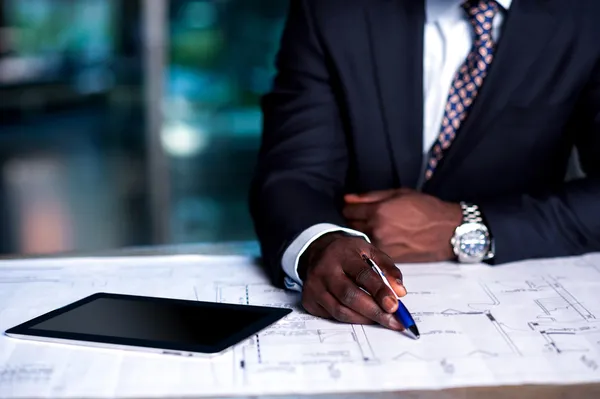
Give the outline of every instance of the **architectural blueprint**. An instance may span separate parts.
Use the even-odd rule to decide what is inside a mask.
[[[0,262],[0,329],[4,331],[12,326],[96,292],[110,292],[290,308],[294,310],[290,315],[213,359],[190,358],[56,344],[36,343],[0,336],[0,397],[132,397],[151,396],[280,394],[433,389],[462,386],[536,383],[543,384],[563,384],[581,382],[600,382],[600,253],[580,257],[531,261],[492,267],[483,265],[457,265],[452,263],[401,265],[408,294],[403,300],[413,315],[422,335],[418,341],[377,326],[347,325],[317,318],[305,313],[300,304],[300,294],[274,288],[251,259],[231,256],[218,257],[188,256],[95,259],[62,259]]]

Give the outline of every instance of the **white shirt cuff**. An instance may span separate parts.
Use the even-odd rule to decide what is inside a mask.
[[[284,281],[286,288],[297,291],[301,291],[302,283],[297,271],[300,258],[306,249],[316,240],[325,234],[338,231],[344,232],[348,234],[363,237],[366,241],[370,242],[369,238],[361,232],[354,230],[341,227],[337,225],[326,223],[322,223],[310,227],[302,232],[288,247],[285,251],[282,258],[282,268],[287,276]]]

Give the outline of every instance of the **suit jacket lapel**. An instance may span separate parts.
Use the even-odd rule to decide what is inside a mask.
[[[556,0],[552,0],[544,2],[536,0],[514,0],[502,27],[502,35],[498,43],[496,53],[488,74],[468,116],[449,149],[445,154],[432,177],[425,185],[424,189],[430,190],[442,181],[446,175],[456,169],[464,159],[476,146],[485,134],[486,126],[494,121],[494,117],[503,109],[513,92],[519,87],[530,72],[530,68],[541,52],[553,36],[558,18],[553,12],[551,2]]]
[[[383,114],[396,171],[402,186],[416,187],[422,169],[423,99],[423,37],[425,16],[424,0],[392,1],[388,0],[369,0],[367,15],[373,59]]]

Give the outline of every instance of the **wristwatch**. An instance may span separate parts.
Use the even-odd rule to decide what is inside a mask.
[[[451,240],[451,245],[458,261],[462,263],[478,263],[493,258],[494,254],[493,247],[493,242],[488,229],[483,220],[482,215],[477,205],[461,202],[460,204],[463,215],[462,223],[457,227]]]

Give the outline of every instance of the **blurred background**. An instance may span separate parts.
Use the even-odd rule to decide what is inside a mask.
[[[261,116],[258,104],[260,96],[269,89],[274,71],[273,64],[288,4],[287,0],[0,0],[0,254],[41,254],[76,251],[92,251],[129,246],[175,243],[254,240],[254,234],[247,208],[247,193],[259,144]]]

